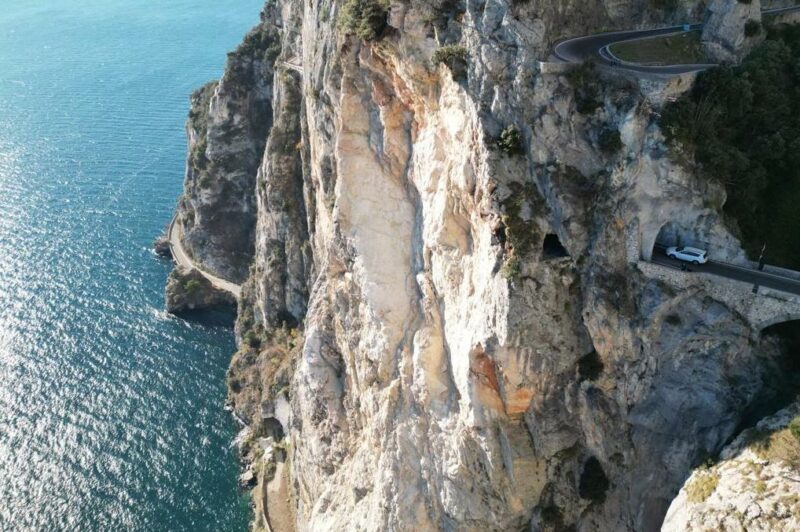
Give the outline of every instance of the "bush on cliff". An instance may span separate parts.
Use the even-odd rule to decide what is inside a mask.
[[[701,73],[691,91],[677,101],[666,106],[662,114],[661,125],[669,140],[682,146],[697,161],[700,175],[725,184],[728,196],[724,211],[738,222],[744,247],[752,257],[757,257],[763,244],[767,243],[767,261],[793,268],[800,268],[800,172],[800,26],[772,29],[767,40],[750,54],[739,67],[723,66]]]
[[[567,74],[567,78],[574,90],[574,96],[577,112],[587,115],[592,113],[603,104],[603,98],[604,88],[595,64],[590,62],[586,62],[574,68]]]
[[[464,46],[458,45],[446,45],[436,50],[431,58],[434,65],[443,64],[451,71],[454,79],[465,79],[467,72],[467,67],[468,51]]]
[[[389,0],[346,0],[339,15],[339,27],[348,34],[353,34],[366,41],[371,41],[379,39],[386,27],[389,11]]]
[[[501,132],[498,142],[498,147],[508,155],[518,155],[523,153],[523,139],[520,131],[516,126],[510,125]]]

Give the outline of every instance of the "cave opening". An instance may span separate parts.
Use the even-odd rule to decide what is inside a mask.
[[[546,235],[543,242],[542,255],[545,259],[561,258],[570,256],[567,250],[561,243],[557,235],[551,233]]]
[[[591,352],[585,355],[578,360],[578,372],[579,382],[587,381],[594,381],[599,378],[604,369],[604,365],[596,350],[592,350]]]
[[[703,233],[694,228],[670,221],[664,224],[660,229],[656,237],[650,250],[650,258],[660,255],[666,255],[666,249],[673,246],[677,247],[686,246],[697,247],[701,249],[708,249],[708,244],[705,240]],[[645,255],[645,259],[649,258]]]
[[[285,437],[283,426],[277,418],[273,417],[266,417],[262,419],[261,431],[259,431],[262,437],[272,437],[276,441],[280,441]]]
[[[579,494],[581,498],[590,500],[595,503],[602,504],[605,500],[610,483],[599,460],[595,457],[591,457],[584,463],[579,482]]]

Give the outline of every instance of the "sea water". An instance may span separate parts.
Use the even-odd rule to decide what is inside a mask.
[[[226,365],[234,348],[232,333],[226,323],[184,321],[165,314],[163,290],[170,265],[152,255],[151,243],[165,228],[181,190],[186,143],[183,129],[191,90],[221,74],[226,54],[257,21],[264,0],[1,0],[0,5],[0,530],[244,530],[248,519],[247,500],[237,491],[235,454],[229,446],[237,428],[224,407]]]

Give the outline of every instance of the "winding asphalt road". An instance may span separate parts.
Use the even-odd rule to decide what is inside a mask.
[[[654,251],[651,262],[665,266],[681,269],[688,266],[688,271],[723,277],[785,292],[800,295],[800,280],[780,276],[775,274],[711,260],[705,265],[689,265],[683,262],[667,257],[663,249],[657,247]]]
[[[215,288],[232,294],[238,299],[241,294],[241,286],[216,276],[203,270],[196,265],[185,251],[182,245],[183,228],[177,218],[173,218],[168,231],[168,237],[170,249],[174,260],[177,265],[189,269],[194,269],[201,273]]]
[[[607,52],[607,47],[615,43],[646,38],[661,36],[683,32],[685,26],[672,26],[659,29],[623,31],[598,34],[568,39],[557,43],[553,50],[554,56],[563,62],[572,63],[582,63],[590,60],[605,65],[645,74],[678,75],[702,70],[716,66],[713,64],[675,65],[655,66],[636,65],[628,63],[622,64],[617,61]],[[763,10],[761,15],[772,15],[800,11],[800,6]],[[690,30],[701,30],[705,24],[691,24]]]

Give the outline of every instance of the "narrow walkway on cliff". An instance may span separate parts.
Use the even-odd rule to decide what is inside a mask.
[[[302,64],[302,58],[296,57],[291,57],[285,61],[281,61],[283,66],[300,74],[303,75],[304,71]]]
[[[241,294],[241,286],[216,276],[205,271],[196,265],[185,251],[182,245],[183,228],[176,216],[169,225],[168,236],[169,244],[174,262],[179,266],[189,269],[194,269],[201,273],[215,288],[233,294],[238,300]]]
[[[716,64],[692,64],[651,66],[622,62],[611,54],[609,47],[614,44],[627,41],[631,41],[674,34],[686,31],[703,30],[704,24],[700,23],[683,26],[676,26],[647,30],[639,30],[612,32],[579,37],[564,40],[554,45],[553,54],[560,62],[579,64],[590,61],[610,67],[619,68],[643,74],[652,74],[674,76],[703,70],[716,66]],[[782,8],[763,10],[761,15],[776,15],[800,11],[800,5]]]

